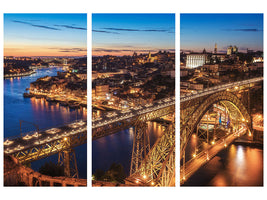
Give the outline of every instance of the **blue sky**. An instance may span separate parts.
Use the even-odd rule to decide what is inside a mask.
[[[259,50],[263,51],[263,14],[180,14],[180,44],[181,50],[185,50],[202,51],[204,48],[209,51],[213,51],[216,42],[218,46],[218,51],[225,52],[228,46],[235,45],[239,48],[239,51],[246,51],[246,49]]]
[[[4,14],[4,55],[11,56],[75,56],[86,55],[87,47],[87,14]]]
[[[174,51],[175,47],[175,14],[92,14],[92,39],[93,55],[131,55],[135,51],[138,53],[148,53],[148,51],[155,52],[161,50]]]

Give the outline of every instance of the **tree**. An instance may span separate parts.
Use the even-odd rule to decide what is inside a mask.
[[[122,165],[121,164],[113,163],[112,163],[108,171],[104,172],[103,170],[99,169],[97,169],[93,175],[95,180],[103,181],[114,182],[120,183],[124,183],[124,179],[126,178],[126,174]]]
[[[64,167],[54,163],[50,161],[51,162],[46,162],[45,164],[40,167],[39,172],[39,173],[50,176],[54,177],[55,176],[64,176]]]
[[[105,174],[105,172],[104,171],[100,169],[96,169],[95,173],[93,175],[96,181],[97,180],[103,180],[103,178]]]

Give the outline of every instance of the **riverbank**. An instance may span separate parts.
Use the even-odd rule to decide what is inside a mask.
[[[34,70],[32,70],[24,73],[14,74],[4,74],[4,78],[10,78],[19,77],[28,76],[33,74],[37,72]]]
[[[239,139],[236,140],[232,143],[236,145],[241,145],[246,146],[259,148],[263,149],[263,143],[256,141],[251,141]]]
[[[87,108],[87,101],[82,101],[65,98],[65,99],[59,97],[55,97],[48,94],[43,93],[43,94],[25,93],[23,95],[24,98],[36,98],[38,99],[43,98],[47,101],[51,103],[56,102],[54,103],[58,103],[63,106],[67,106],[74,109],[77,108],[82,107]]]

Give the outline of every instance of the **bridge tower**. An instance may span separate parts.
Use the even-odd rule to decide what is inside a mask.
[[[64,167],[64,174],[66,177],[79,178],[78,169],[77,165],[76,156],[75,152],[73,148],[71,148],[70,143],[70,138],[66,137],[64,137],[63,140],[67,148],[62,151],[61,150],[58,154],[58,163],[59,165]]]
[[[147,133],[147,124],[145,121],[141,121],[137,120],[137,122],[135,128],[133,145],[132,152],[131,164],[130,171],[130,175],[131,175],[138,171],[142,161],[143,161],[147,154],[150,150],[150,142],[149,137]]]
[[[59,152],[58,157],[58,163],[60,166],[64,166],[64,175],[67,177],[75,178],[79,178],[77,164],[76,157],[74,149],[69,149],[67,150],[62,151],[64,152]]]

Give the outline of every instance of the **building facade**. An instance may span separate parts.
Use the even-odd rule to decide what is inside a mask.
[[[189,68],[195,68],[201,66],[202,66],[206,63],[207,57],[207,55],[205,54],[190,54],[186,56],[186,67]]]

